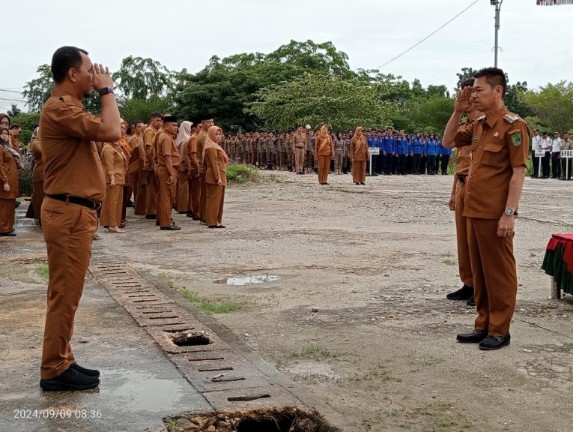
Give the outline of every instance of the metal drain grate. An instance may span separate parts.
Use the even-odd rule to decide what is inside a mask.
[[[105,256],[94,256],[90,270],[95,279],[104,286],[116,301],[124,307],[133,318],[159,345],[186,378],[207,400],[216,409],[257,406],[305,405],[289,391],[274,381],[272,377],[261,371],[224,341],[219,336],[200,321],[186,308],[181,306],[163,290],[139,274],[123,260],[115,260]]]

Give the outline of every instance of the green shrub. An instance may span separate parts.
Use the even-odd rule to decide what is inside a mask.
[[[227,173],[227,181],[231,183],[245,184],[251,182],[258,182],[259,178],[259,171],[257,168],[242,164],[237,164],[233,163],[228,166]]]

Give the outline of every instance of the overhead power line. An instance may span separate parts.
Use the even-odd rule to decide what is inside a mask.
[[[0,91],[4,92],[15,93],[20,94],[21,92],[22,91],[12,90],[0,88]]]
[[[432,36],[437,33],[464,13],[480,1],[476,0],[460,12],[452,18],[438,28],[434,31],[412,46],[396,56],[377,68],[380,69],[393,62],[415,48],[421,44]]]

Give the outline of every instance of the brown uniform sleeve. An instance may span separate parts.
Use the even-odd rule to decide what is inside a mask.
[[[102,137],[100,133],[102,121],[101,117],[97,117],[88,112],[81,106],[74,103],[66,103],[66,97],[60,97],[50,110],[45,111],[45,115],[49,117],[59,125],[61,132],[66,135],[86,140],[101,141]]]
[[[114,154],[115,150],[109,146],[106,145],[103,150],[103,163],[106,174],[111,175],[115,175],[116,172],[114,164]]]
[[[5,150],[0,148],[0,180],[2,184],[2,185],[7,182],[8,182],[8,178],[7,169],[4,163],[4,156]]]
[[[472,144],[473,133],[476,122],[469,122],[468,123],[460,125],[456,134],[455,139],[455,147],[460,147],[467,146]]]
[[[523,120],[520,119],[511,125],[512,126],[506,134],[505,138],[509,148],[509,154],[511,166],[514,167],[527,166],[529,155],[529,148],[530,134],[528,126]]]

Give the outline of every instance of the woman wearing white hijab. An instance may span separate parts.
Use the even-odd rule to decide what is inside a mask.
[[[189,195],[188,177],[187,154],[185,148],[191,136],[192,131],[191,130],[193,123],[189,121],[183,121],[179,126],[177,137],[175,143],[181,156],[182,156],[180,165],[177,169],[178,173],[178,177],[176,195],[176,210],[180,213],[187,213],[189,210],[188,194]]]

